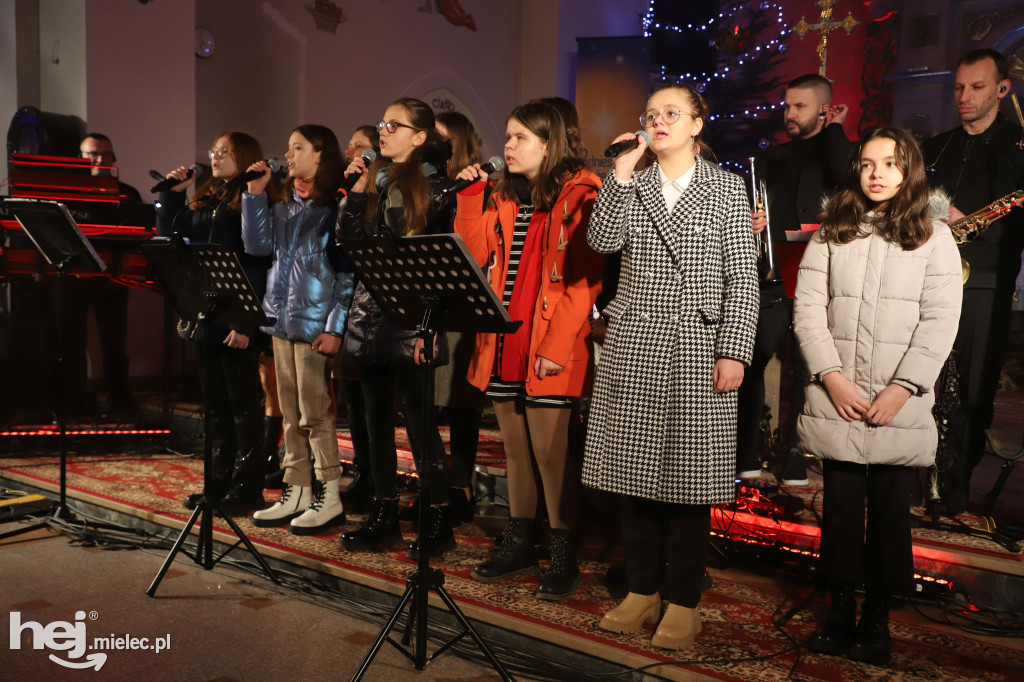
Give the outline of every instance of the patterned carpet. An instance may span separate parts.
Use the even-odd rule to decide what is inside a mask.
[[[701,609],[705,627],[683,670],[662,666],[657,674],[675,678],[696,674],[724,680],[777,680],[787,677],[796,663],[796,680],[1014,680],[1024,668],[1024,653],[943,628],[922,625],[913,613],[893,613],[894,661],[891,669],[878,668],[840,658],[816,656],[801,648],[798,659],[791,647],[811,635],[825,607],[819,602],[795,615],[782,632],[772,626],[772,618],[787,607],[784,594],[794,589],[732,570],[714,573],[714,586],[703,597]],[[470,569],[485,556],[491,539],[477,525],[469,524],[459,527],[459,547],[437,564],[447,574],[446,588],[470,617],[606,659],[637,666],[671,659],[649,646],[650,631],[634,635],[611,635],[596,628],[599,616],[616,603],[602,581],[609,564],[594,560],[596,548],[587,547],[582,556],[583,583],[571,600],[558,603],[535,600],[536,576],[486,586],[469,578]],[[69,494],[178,528],[188,517],[179,500],[201,485],[201,461],[182,457],[114,455],[70,458],[68,464]],[[389,591],[399,593],[413,564],[399,551],[378,554],[347,552],[338,543],[339,531],[311,537],[294,536],[283,529],[259,529],[242,517],[238,524],[254,542],[279,556],[285,552],[301,564],[319,566],[346,579],[376,586],[389,582]],[[55,458],[0,458],[0,477],[52,490],[59,473]],[[413,537],[411,527],[403,527],[407,538]]]

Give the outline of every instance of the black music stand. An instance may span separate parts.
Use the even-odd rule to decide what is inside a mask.
[[[59,504],[52,514],[53,518],[70,518],[66,497],[66,424],[64,335],[65,301],[65,276],[74,268],[87,272],[104,272],[106,267],[63,203],[23,198],[5,198],[2,203],[14,216],[48,263],[56,267],[58,278],[58,313],[57,326],[58,389],[59,459],[60,464],[59,485]],[[31,525],[0,535],[2,539],[45,527],[44,522]]]
[[[460,237],[451,234],[389,239],[371,239],[345,243],[342,247],[353,264],[359,278],[386,316],[408,328],[416,328],[425,349],[431,349],[436,332],[457,331],[465,333],[513,333],[521,323],[512,321]],[[420,532],[417,570],[409,575],[405,591],[352,679],[360,680],[386,640],[413,662],[417,670],[423,670],[428,663],[469,634],[504,681],[512,679],[445,589],[443,571],[429,567],[429,548],[425,545],[424,529],[428,528],[427,514],[430,506],[430,478],[443,468],[443,463],[428,461],[424,450],[420,477],[419,524]],[[428,657],[426,652],[428,600],[431,589],[437,594],[464,629]],[[420,441],[426,446],[429,431],[433,426],[434,370],[432,353],[427,352],[421,367],[425,374],[423,401],[425,419]],[[388,637],[408,603],[410,607],[402,645]],[[415,654],[407,651],[414,622],[416,631]]]
[[[142,244],[141,249],[182,320],[195,323],[208,341],[208,325],[212,323],[256,325],[268,324],[259,299],[233,251],[223,246],[207,244],[189,245],[179,238],[167,239],[157,238]],[[212,440],[208,404],[204,410],[204,483],[203,496],[198,502],[190,519],[178,537],[146,594],[152,597],[197,520],[201,523],[194,555],[188,555],[207,571],[242,543],[251,552],[272,583],[278,582],[275,574],[244,533],[220,505],[222,496],[212,485]],[[213,558],[212,522],[214,510],[219,512],[239,540],[218,556]],[[209,357],[205,361],[205,397],[209,386]],[[209,342],[203,346],[208,353]]]

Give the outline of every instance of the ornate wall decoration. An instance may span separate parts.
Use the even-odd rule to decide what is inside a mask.
[[[316,0],[315,5],[306,4],[305,9],[313,16],[317,30],[330,33],[336,36],[336,31],[339,24],[347,20],[347,18],[340,7],[330,0]]]
[[[459,0],[424,0],[423,4],[417,10],[429,13],[435,11],[440,14],[442,14],[447,21],[457,27],[464,26],[473,31],[477,31],[476,26],[473,16],[464,10],[461,6]]]
[[[862,114],[858,122],[858,135],[862,135],[871,128],[890,124],[892,119],[894,88],[891,83],[886,83],[885,79],[892,71],[897,61],[900,35],[901,15],[895,11],[868,23],[865,47],[866,58],[862,79],[863,90],[866,96],[861,101]]]

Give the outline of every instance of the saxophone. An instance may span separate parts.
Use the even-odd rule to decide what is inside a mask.
[[[757,255],[757,268],[761,288],[767,288],[779,283],[781,279],[775,260],[769,224],[759,233],[755,235],[755,243]],[[763,174],[758,174],[755,167],[755,157],[749,157],[751,172],[752,204],[754,212],[764,211],[766,223],[770,223],[765,179]]]
[[[992,223],[1008,213],[1014,208],[1024,205],[1024,190],[1018,190],[999,199],[949,225],[957,245],[962,246],[968,243],[989,227]],[[961,259],[962,269],[962,280],[966,284],[970,273],[970,267],[966,260]]]

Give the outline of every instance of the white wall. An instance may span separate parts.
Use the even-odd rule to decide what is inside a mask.
[[[18,96],[16,24],[15,0],[0,0],[0,122],[5,132],[18,106]],[[6,177],[6,163],[4,168],[0,173],[0,177]]]
[[[44,111],[73,115],[86,120],[86,71],[85,0],[39,0],[39,49],[40,109]]]
[[[121,180],[139,188],[145,201],[151,198],[147,191],[152,184],[147,171],[152,168],[166,170],[177,166],[190,158],[195,142],[195,113],[194,0],[162,0],[144,5],[129,0],[86,0],[86,43],[87,129],[109,135],[115,147]],[[129,330],[128,345],[132,376],[160,375],[163,370],[161,364],[163,299],[158,294],[133,290],[129,300]],[[90,360],[92,368],[99,366],[94,355]]]

